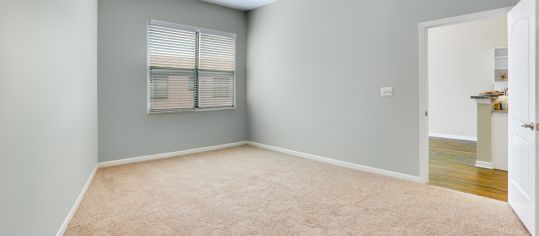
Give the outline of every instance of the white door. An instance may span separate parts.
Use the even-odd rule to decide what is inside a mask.
[[[509,203],[531,233],[536,236],[535,225],[535,178],[536,128],[535,121],[536,117],[535,86],[535,49],[536,25],[535,12],[536,0],[521,0],[511,11],[508,16],[509,48],[509,143]]]

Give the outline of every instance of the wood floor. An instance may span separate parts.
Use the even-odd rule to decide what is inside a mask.
[[[479,168],[474,166],[476,158],[476,142],[465,141],[435,138],[430,137],[430,184],[438,186],[487,197],[503,201],[507,201],[507,183],[508,177],[506,171],[494,170]]]

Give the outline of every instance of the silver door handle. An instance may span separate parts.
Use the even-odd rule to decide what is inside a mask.
[[[531,123],[527,124],[523,124],[522,127],[524,128],[528,128],[532,130],[536,129],[535,128],[535,124],[534,123]]]

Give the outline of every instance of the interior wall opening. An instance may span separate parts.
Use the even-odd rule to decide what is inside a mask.
[[[426,87],[428,98],[427,109],[428,109],[426,137],[428,162],[428,174],[422,176],[429,184],[504,201],[507,201],[507,174],[508,152],[507,147],[508,109],[508,67],[507,16],[501,11],[497,14],[490,14],[479,18],[445,23],[439,22],[426,29],[427,39],[426,45],[428,86]]]

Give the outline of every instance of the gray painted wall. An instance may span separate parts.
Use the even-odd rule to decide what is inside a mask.
[[[416,176],[419,176],[418,137],[418,73],[418,23],[431,20],[515,5],[517,0],[412,0],[408,1],[396,0],[359,1],[353,0],[329,1],[325,0],[284,0],[248,13],[248,93],[249,139],[253,141]],[[380,97],[380,87],[393,86],[395,90],[395,97]]]
[[[245,64],[246,56],[246,15],[242,12],[194,0],[100,0],[99,5],[98,85],[99,111],[99,158],[101,162],[132,157],[190,149],[247,140],[246,117]],[[146,115],[146,28],[147,20],[151,18],[171,22],[228,32],[237,33],[237,88],[238,108],[234,110],[176,113],[177,114]]]
[[[97,162],[97,0],[1,0],[0,8],[0,101],[0,235],[55,235],[69,212]]]

